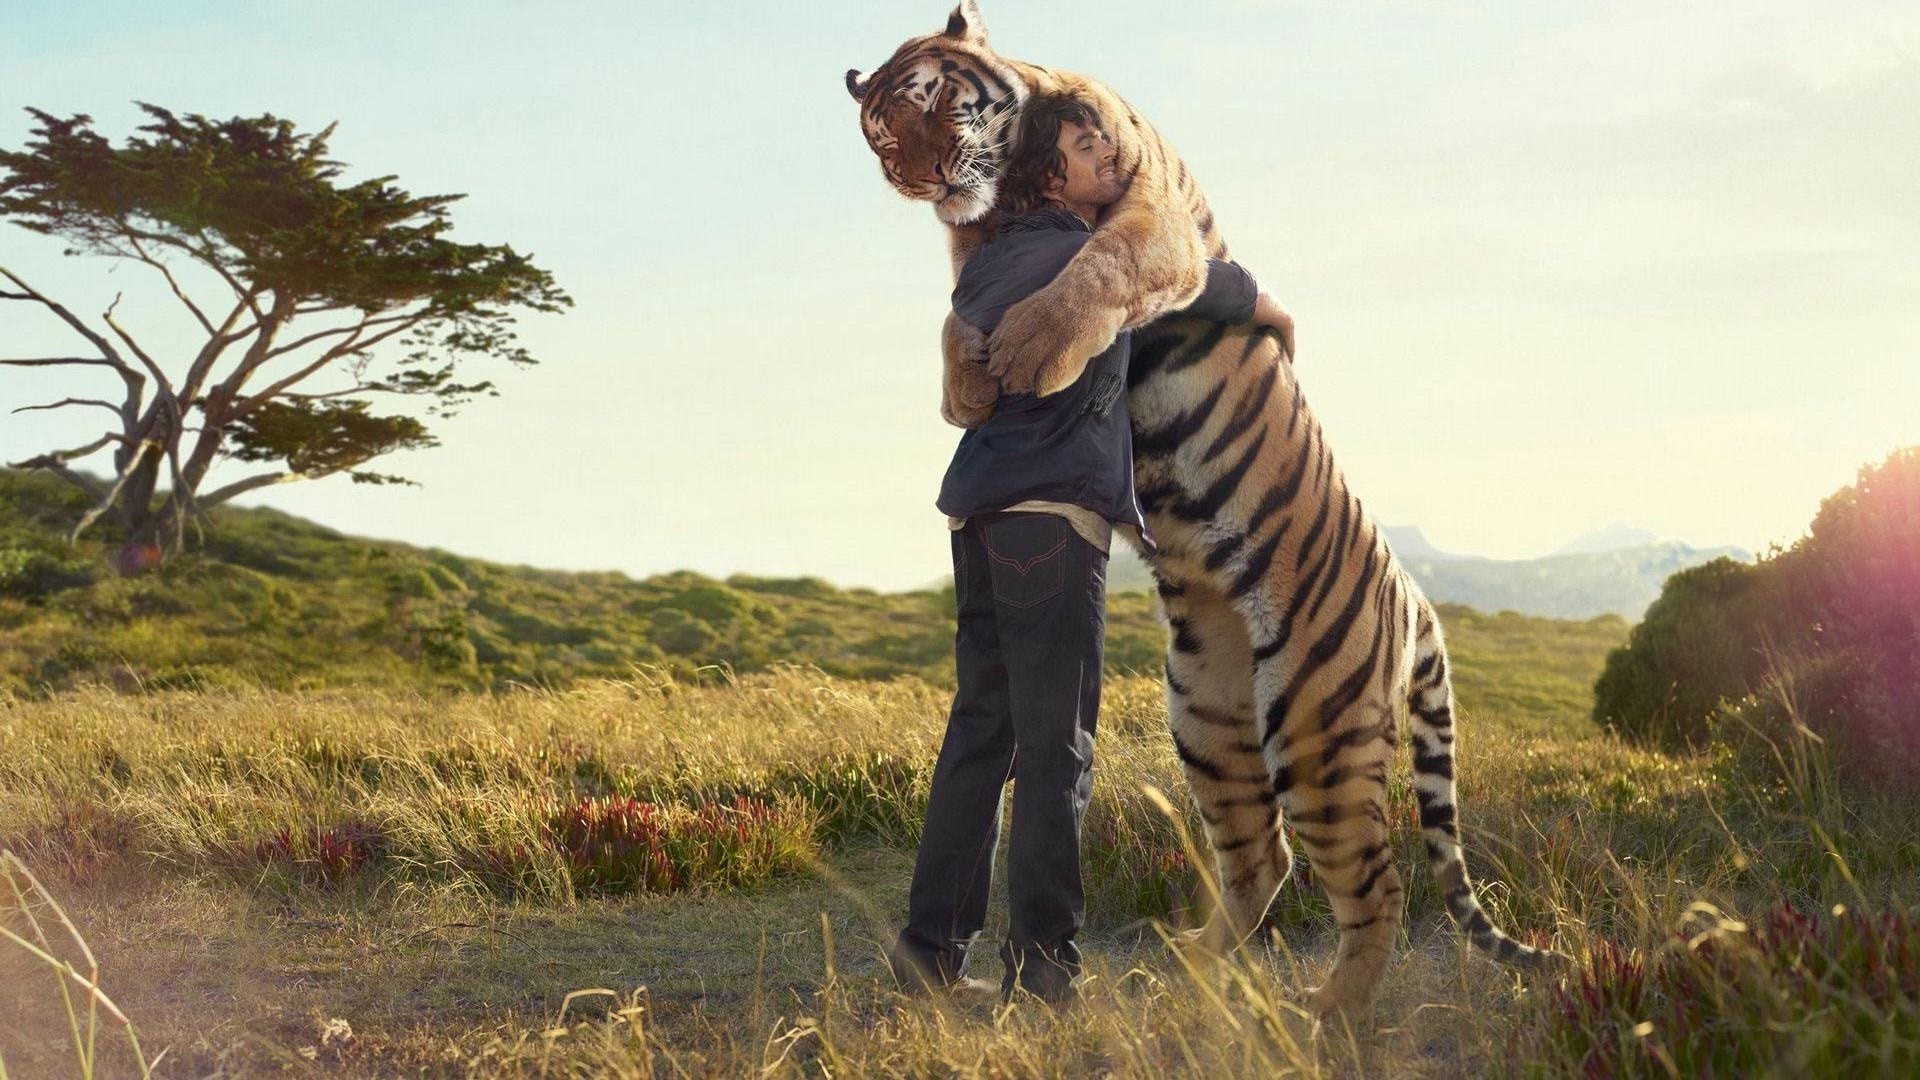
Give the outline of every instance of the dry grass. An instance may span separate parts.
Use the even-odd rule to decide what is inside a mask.
[[[1323,971],[1332,936],[1324,899],[1300,877],[1284,891],[1266,938],[1224,971],[1190,972],[1162,945],[1154,915],[1173,918],[1197,882],[1181,857],[1180,826],[1155,809],[1146,787],[1182,792],[1157,683],[1136,677],[1109,684],[1088,834],[1091,980],[1086,1006],[1069,1014],[903,1001],[890,990],[879,955],[898,917],[947,692],[918,682],[854,683],[787,669],[709,688],[639,678],[558,692],[436,699],[375,694],[73,694],[37,703],[0,702],[0,841],[45,875],[103,961],[105,983],[171,1075],[248,1074],[283,1065],[353,1074],[654,1075],[797,1071],[856,1075],[1162,1073],[1567,1074],[1598,1062],[1625,1073],[1663,1074],[1662,1057],[1787,1073],[1890,1070],[1920,1061],[1920,1003],[1897,979],[1881,992],[1838,971],[1810,980],[1748,964],[1699,995],[1700,1031],[1639,1033],[1624,1008],[1673,1008],[1672,989],[1570,1012],[1565,990],[1526,983],[1464,950],[1446,923],[1411,835],[1401,840],[1412,918],[1381,1005],[1353,1031],[1309,1026],[1290,998]],[[1494,918],[1588,957],[1578,976],[1617,989],[1619,957],[1660,958],[1703,932],[1702,903],[1717,913],[1707,940],[1735,940],[1784,901],[1827,919],[1831,908],[1912,916],[1920,853],[1912,807],[1837,791],[1816,749],[1797,743],[1682,758],[1621,745],[1568,710],[1465,715],[1461,782],[1470,853]],[[661,844],[685,873],[671,888],[581,865],[554,812],[593,799],[712,819]],[[20,1075],[38,1075],[76,1057],[54,977],[17,948],[0,949],[0,1056]],[[775,860],[738,806],[790,807]],[[1859,943],[1816,929],[1798,947],[1801,958]],[[1837,1056],[1836,1023],[1870,1030]],[[645,837],[635,811],[608,836]],[[1604,1040],[1576,1030],[1612,1022],[1626,1034]],[[1796,1025],[1777,1022],[1783,1001],[1808,1011]],[[18,904],[0,924],[20,931]]]

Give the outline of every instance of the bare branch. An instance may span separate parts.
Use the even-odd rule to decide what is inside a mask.
[[[144,439],[133,446],[127,462],[110,489],[104,493],[94,507],[85,514],[69,533],[69,543],[76,542],[82,533],[111,508],[130,478],[134,475],[149,451],[160,447],[158,440]]]
[[[145,248],[141,246],[138,238],[129,231],[128,235],[139,260],[157,269],[165,278],[174,293],[195,317],[207,333],[211,335],[216,333],[214,326],[204,313],[185,293],[168,267],[148,254]]]
[[[106,401],[98,399],[80,399],[71,397],[57,402],[45,404],[19,407],[10,411],[14,413],[32,411],[51,410],[72,405],[88,405],[102,407],[120,415],[120,407]]]
[[[308,344],[326,337],[344,334],[350,334],[356,337],[367,328],[420,317],[425,312],[417,312],[378,318],[363,318],[357,325],[350,327],[337,327],[314,333],[291,343],[274,348],[266,354],[269,359],[294,351]]]
[[[0,365],[29,367],[63,365],[115,366],[108,360],[93,358],[69,358],[0,359]]]
[[[25,292],[24,298],[39,302],[46,306],[77,332],[94,344],[108,365],[115,368],[127,384],[130,400],[136,400],[144,378],[121,358],[110,342],[89,327],[62,305],[42,295],[5,267],[0,267],[0,273]],[[19,294],[6,294],[13,299],[23,299]]]
[[[259,475],[227,485],[208,495],[199,498],[198,502],[203,509],[214,507],[244,493],[264,487],[314,478],[317,474],[309,474],[289,471]]]
[[[39,470],[52,472],[97,500],[105,498],[108,490],[95,480],[69,467],[67,462],[90,455],[121,437],[108,432],[90,444],[69,450],[52,452],[11,464],[9,467],[24,470]]]
[[[406,394],[406,391],[389,386],[377,384],[359,383],[354,386],[340,390],[322,393],[284,392],[279,396],[287,400],[302,401],[324,401],[366,393]]]
[[[202,543],[206,540],[200,520],[203,513],[191,484],[186,483],[180,456],[181,436],[185,431],[184,415],[178,398],[168,398],[173,423],[176,429],[174,436],[166,440],[165,447],[173,485],[166,505],[162,511],[163,516],[170,513],[174,531],[174,550],[179,552],[184,546],[185,524],[191,518]]]
[[[238,401],[232,415],[236,417],[243,416],[265,402],[281,395],[290,387],[313,375],[328,364],[343,356],[363,353],[391,337],[403,332],[427,317],[427,312],[421,312],[411,317],[410,321],[393,326],[363,342],[350,339],[329,349],[313,362],[270,385],[258,392]]]
[[[129,228],[123,224],[123,229],[130,238],[143,239],[174,247],[187,253],[219,275],[228,285],[238,300],[247,305],[257,319],[265,319],[257,303],[258,291],[245,286],[227,269],[219,255],[210,245],[196,246],[176,237]]]
[[[113,318],[113,313],[121,299],[121,294],[117,293],[113,302],[103,314],[103,319],[114,332],[133,352],[153,376],[164,393],[171,394],[171,383],[164,373],[149,355]]]
[[[79,458],[85,457],[103,448],[109,443],[122,437],[108,432],[92,443],[70,450],[50,452],[12,464],[10,468],[25,470],[47,467],[51,464],[60,464]]]

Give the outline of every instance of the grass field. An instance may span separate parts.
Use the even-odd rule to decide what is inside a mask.
[[[1087,831],[1090,978],[1086,1007],[1058,1018],[1036,1006],[906,1001],[892,991],[880,954],[904,908],[914,837],[949,691],[919,680],[843,681],[810,669],[784,669],[701,687],[650,676],[493,696],[426,697],[373,690],[119,694],[97,689],[0,702],[0,842],[36,873],[99,960],[101,987],[128,1016],[160,1074],[696,1075],[730,1073],[1085,1075],[1091,1073],[1486,1075],[1909,1075],[1920,1066],[1920,822],[1911,806],[1839,788],[1818,747],[1788,733],[1690,757],[1629,748],[1588,720],[1591,680],[1623,627],[1456,614],[1449,622],[1463,700],[1461,791],[1469,851],[1489,912],[1510,930],[1580,955],[1568,983],[1525,982],[1467,950],[1448,924],[1409,829],[1399,837],[1411,918],[1380,1006],[1353,1025],[1311,1026],[1291,1001],[1331,957],[1332,921],[1317,888],[1297,871],[1260,941],[1224,969],[1189,970],[1161,943],[1161,928],[1193,922],[1201,887],[1175,822],[1156,807],[1149,785],[1185,804],[1156,679],[1110,681]],[[85,993],[25,949],[0,940],[0,1055],[10,1076],[70,1075],[89,1044]],[[86,969],[53,908],[12,872],[1,927]],[[105,1019],[94,1036],[100,1075],[128,1075],[135,1055],[119,1025]],[[1393,792],[1399,814],[1413,807],[1402,777]]]

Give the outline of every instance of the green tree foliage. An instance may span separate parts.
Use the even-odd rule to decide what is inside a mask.
[[[1612,653],[1596,686],[1595,718],[1635,738],[1701,742],[1708,737],[1708,720],[1722,699],[1747,695],[1765,673],[1767,658],[1761,642],[1771,626],[1766,595],[1768,569],[1722,558],[1670,576],[1661,595],[1631,632],[1628,645]]]
[[[1897,450],[1881,463],[1861,468],[1856,482],[1824,500],[1806,535],[1789,549],[1752,567],[1723,561],[1675,575],[1626,646],[1612,654],[1596,686],[1595,718],[1633,737],[1697,741],[1712,734],[1713,719],[1721,703],[1751,697],[1793,706],[1800,719],[1885,763],[1920,760],[1920,446]]]
[[[348,184],[327,150],[334,126],[307,135],[272,115],[215,120],[141,104],[150,121],[118,147],[94,131],[86,114],[64,119],[29,108],[38,125],[24,151],[0,150],[0,218],[71,244],[66,254],[104,256],[145,266],[159,275],[205,336],[198,348],[176,357],[146,349],[107,310],[96,327],[0,265],[0,299],[39,305],[85,340],[87,350],[76,356],[0,358],[4,366],[104,368],[121,382],[121,400],[76,396],[35,408],[104,407],[116,420],[90,442],[26,459],[15,467],[50,471],[87,495],[91,507],[70,527],[74,537],[111,512],[122,528],[122,570],[144,569],[180,547],[188,519],[239,494],[275,483],[345,474],[361,484],[405,482],[361,467],[386,453],[435,445],[424,421],[410,414],[372,412],[374,395],[420,398],[427,416],[447,416],[478,394],[495,394],[491,381],[458,381],[456,371],[465,360],[487,357],[522,366],[535,363],[512,329],[515,308],[556,313],[572,303],[546,272],[508,246],[454,242],[448,207],[462,195],[413,196],[383,176]],[[222,459],[280,466],[205,491],[210,470]],[[112,480],[102,483],[75,466],[112,446]],[[218,305],[196,301],[190,272],[222,293]]]

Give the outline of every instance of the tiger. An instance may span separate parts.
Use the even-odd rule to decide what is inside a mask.
[[[1137,495],[1158,548],[1150,562],[1169,639],[1165,678],[1172,743],[1212,851],[1221,896],[1193,943],[1215,957],[1239,947],[1259,926],[1294,866],[1288,827],[1328,895],[1339,933],[1332,967],[1305,999],[1316,1015],[1363,1012],[1376,998],[1403,917],[1404,890],[1390,841],[1388,780],[1406,711],[1419,824],[1429,862],[1451,917],[1475,947],[1518,968],[1552,969],[1567,958],[1515,940],[1494,925],[1479,902],[1462,853],[1455,782],[1456,703],[1441,622],[1341,474],[1274,328],[1157,317],[1185,306],[1202,288],[1207,257],[1229,259],[1227,243],[1194,176],[1149,123],[1104,84],[1087,77],[1008,58],[991,49],[977,0],[961,0],[940,32],[909,39],[878,69],[846,73],[846,87],[861,107],[862,132],[891,186],[909,199],[931,202],[947,229],[955,273],[992,232],[1000,168],[1021,105],[1036,95],[1070,92],[1095,105],[1115,143],[1128,194],[1105,213],[1085,247],[1048,287],[1011,309],[986,346],[997,386],[983,389],[962,327],[943,330],[948,400],[979,402],[999,385],[1045,392],[1067,383],[1123,328],[1137,328],[1128,379]]]

